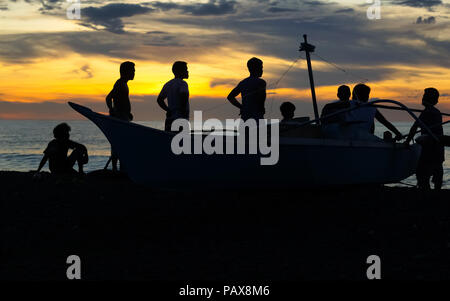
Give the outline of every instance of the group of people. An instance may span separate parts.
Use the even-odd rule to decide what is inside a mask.
[[[354,87],[352,93],[348,86],[344,85],[340,86],[337,93],[338,100],[325,105],[322,111],[320,119],[325,136],[338,137],[340,132],[345,128],[351,128],[354,133],[373,134],[375,130],[375,119],[395,134],[394,140],[401,140],[403,136],[392,123],[391,123],[373,106],[360,106],[369,101],[370,95],[370,87],[364,84],[359,84]],[[249,76],[241,81],[229,94],[227,98],[229,102],[240,110],[240,116],[242,120],[255,119],[263,119],[265,114],[266,82],[261,78],[263,74],[263,61],[254,57],[247,61]],[[73,166],[78,162],[79,172],[83,173],[83,165],[89,161],[86,147],[69,139],[70,127],[64,123],[55,127],[54,132],[55,139],[48,144],[38,169],[38,173],[48,160],[51,173],[61,173],[73,170]],[[165,130],[170,132],[173,121],[177,119],[189,119],[189,89],[186,81],[189,77],[187,62],[177,61],[171,66],[174,77],[163,86],[157,98],[157,103],[166,114],[165,125]],[[115,83],[112,90],[106,97],[106,102],[110,116],[127,121],[133,121],[129,96],[128,81],[133,80],[135,75],[135,66],[133,62],[125,61],[120,66],[120,77]],[[436,188],[440,188],[442,184],[442,163],[444,159],[444,147],[439,144],[424,144],[417,172],[418,187],[426,189],[430,187],[429,181],[432,176]],[[438,136],[443,135],[441,112],[434,106],[438,103],[439,93],[435,88],[427,88],[421,101],[425,108],[418,118]],[[294,115],[295,105],[290,102],[285,102],[280,105],[280,110],[283,117],[281,124],[295,120]],[[409,145],[421,124],[415,122],[411,129],[405,143]],[[113,148],[111,152],[112,169],[117,172],[118,158]],[[67,156],[69,149],[73,149],[72,155]],[[241,102],[236,98],[241,94]],[[362,107],[353,110],[356,105]]]

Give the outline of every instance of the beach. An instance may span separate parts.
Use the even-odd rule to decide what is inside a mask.
[[[179,281],[198,280],[237,281],[360,280],[366,280],[367,256],[378,255],[381,261],[381,275],[383,279],[450,279],[450,240],[449,191],[422,193],[413,188],[377,186],[364,186],[316,190],[298,190],[234,191],[229,189],[204,191],[166,191],[137,185],[124,178],[101,172],[93,173],[81,178],[67,178],[45,177],[35,180],[29,172],[2,171],[0,175],[2,236],[0,277],[4,280],[66,280],[66,260],[69,255],[77,255],[81,258],[82,280],[142,280],[149,281],[172,280]]]

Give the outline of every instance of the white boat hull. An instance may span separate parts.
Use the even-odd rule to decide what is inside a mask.
[[[171,140],[174,134],[96,113],[85,107],[70,103],[74,109],[97,125],[105,135],[119,156],[121,163],[129,177],[135,182],[156,187],[173,188],[191,187],[254,188],[301,188],[367,184],[379,184],[396,183],[414,174],[420,154],[420,146],[416,144],[408,147],[402,145],[382,142],[301,138],[280,138],[279,159],[278,164],[265,166],[260,164],[260,155],[224,155],[188,154],[174,155],[171,149]]]

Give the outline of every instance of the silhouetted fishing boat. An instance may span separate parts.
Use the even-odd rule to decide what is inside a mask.
[[[80,105],[70,103],[71,107],[97,125],[115,149],[126,172],[133,181],[158,187],[179,188],[184,186],[227,187],[233,188],[238,187],[248,188],[259,187],[271,188],[280,187],[315,187],[360,184],[375,184],[396,183],[414,174],[420,153],[420,146],[416,144],[408,147],[401,144],[388,143],[383,141],[364,141],[295,137],[280,137],[279,150],[279,160],[276,165],[260,166],[261,155],[223,155],[189,154],[175,155],[171,149],[171,140],[175,134],[100,114]],[[209,133],[191,133],[206,137]],[[233,139],[236,137],[227,135],[225,139]]]
[[[327,139],[316,132],[320,128],[309,52],[314,51],[314,46],[307,43],[305,35],[305,41],[300,50],[306,52],[315,115],[316,119],[298,125],[299,131],[293,135],[281,136],[279,140],[279,162],[274,165],[260,165],[261,154],[226,154],[189,154],[175,155],[171,148],[171,141],[175,134],[100,114],[78,104],[69,103],[72,108],[96,124],[105,135],[119,156],[122,166],[133,181],[157,187],[174,188],[188,187],[257,188],[281,188],[316,187],[367,184],[379,184],[396,183],[412,175],[415,171],[422,148],[417,143],[409,146],[399,143],[387,142],[377,138],[373,139]],[[376,105],[383,102],[394,104],[406,111],[417,120],[416,116],[406,107],[400,103],[389,100],[376,100],[367,105]],[[200,135],[203,139],[212,133],[199,132],[191,132],[191,138]],[[232,139],[236,139],[236,135],[224,135],[225,145]],[[306,126],[315,122],[319,124],[315,125]]]

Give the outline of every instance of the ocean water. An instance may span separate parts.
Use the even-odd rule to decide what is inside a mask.
[[[52,129],[62,121],[9,120],[0,120],[0,170],[28,171],[32,170],[36,170],[43,155],[43,151],[46,147],[48,143],[53,138]],[[83,144],[88,148],[89,156],[89,162],[85,168],[85,172],[101,169],[105,166],[110,154],[110,146],[107,140],[103,134],[92,122],[85,120],[68,122],[72,129],[71,134],[71,139]],[[450,149],[446,148],[446,155],[447,160],[444,164],[444,187],[450,188]],[[398,122],[394,125],[404,134],[408,133],[412,123],[408,122]],[[164,123],[160,121],[137,122],[138,123],[160,129],[163,129]],[[381,137],[383,133],[386,129],[378,123],[376,126],[376,134]],[[402,182],[414,185],[416,184],[415,175]],[[448,126],[443,129],[447,135],[450,135],[450,129]],[[48,171],[48,163],[43,170]]]
[[[53,140],[53,128],[63,121],[7,120],[0,120],[0,170],[28,171],[37,169],[45,149],[49,141]],[[86,172],[103,169],[110,155],[110,144],[102,133],[91,121],[84,120],[66,122],[71,126],[71,139],[75,141],[83,144],[87,147],[89,155],[89,162],[85,167]],[[164,129],[164,122],[139,122],[138,123],[160,129]],[[48,172],[48,162],[43,170]]]

